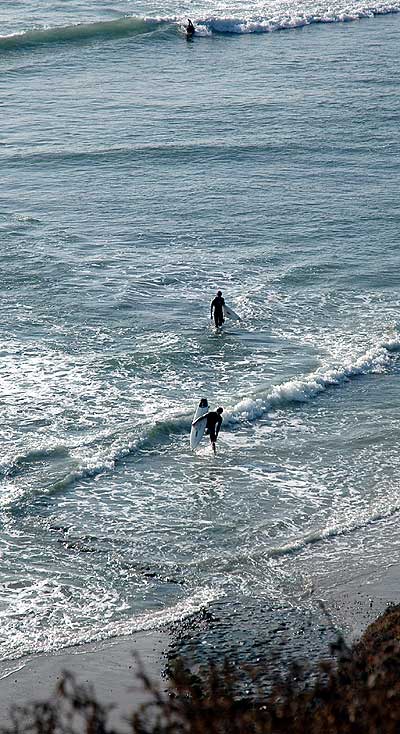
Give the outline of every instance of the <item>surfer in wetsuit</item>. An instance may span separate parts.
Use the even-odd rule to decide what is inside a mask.
[[[211,320],[214,316],[214,320],[216,328],[217,329],[222,326],[224,322],[223,307],[225,304],[224,298],[222,296],[222,292],[218,291],[216,296],[213,300],[211,304]]]
[[[207,417],[206,429],[205,433],[209,435],[212,448],[215,455],[216,453],[216,442],[220,429],[222,422],[222,416],[223,408],[219,406],[216,411],[208,412]]]
[[[191,37],[193,36],[195,32],[195,28],[191,20],[189,18],[188,20],[188,24],[186,29],[186,33],[187,37]]]

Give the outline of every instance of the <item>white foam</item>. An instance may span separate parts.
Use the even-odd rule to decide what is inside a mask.
[[[157,630],[184,619],[199,611],[221,596],[221,592],[208,587],[196,591],[189,597],[171,606],[159,611],[149,611],[136,617],[106,622],[100,618],[91,620],[90,623],[80,623],[74,627],[70,625],[60,625],[51,632],[47,627],[43,628],[39,627],[31,629],[31,637],[16,636],[14,649],[9,640],[0,654],[0,661],[12,660],[26,655],[43,653],[56,652],[68,647],[109,640],[113,638],[126,636],[143,631]]]
[[[400,2],[345,2],[341,1],[331,2],[305,2],[282,0],[278,2],[268,2],[261,5],[255,2],[245,3],[241,9],[238,2],[235,6],[239,15],[224,15],[217,13],[196,20],[196,31],[198,35],[208,35],[212,33],[246,34],[257,33],[267,33],[304,27],[309,25],[321,23],[338,23],[355,21],[380,15],[400,12]]]
[[[309,401],[332,386],[342,384],[356,376],[380,372],[389,368],[393,359],[391,353],[400,349],[400,341],[392,340],[380,344],[366,352],[358,358],[335,368],[328,367],[322,368],[311,374],[302,378],[290,380],[274,387],[263,397],[245,397],[233,406],[232,410],[224,412],[225,423],[236,423],[256,420],[271,410],[283,407],[291,403],[301,403]]]
[[[224,426],[257,420],[270,411],[289,406],[294,403],[306,403],[333,386],[339,386],[357,376],[383,372],[391,368],[394,353],[400,350],[400,341],[390,337],[353,360],[336,367],[325,366],[308,375],[287,381],[272,387],[266,395],[244,397],[231,408],[225,408],[224,417]],[[169,439],[171,434],[189,432],[192,413],[186,416],[178,415],[167,416],[147,427],[143,426],[141,436],[126,440],[125,433],[120,439],[112,441],[108,446],[97,451],[88,456],[84,456],[85,446],[78,452],[71,451],[70,457],[76,461],[77,467],[50,485],[25,488],[21,486],[11,486],[1,499],[0,504],[2,508],[19,503],[36,494],[50,494],[61,491],[74,483],[86,478],[92,478],[106,472],[113,471],[118,463],[142,448],[152,445],[158,445]],[[16,467],[15,461],[5,462],[1,470],[6,474]]]

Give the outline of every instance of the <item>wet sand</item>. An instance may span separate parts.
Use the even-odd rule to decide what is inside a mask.
[[[385,611],[389,604],[400,604],[400,565],[396,563],[381,574],[375,573],[365,577],[354,578],[352,582],[348,582],[342,586],[339,585],[325,596],[324,602],[336,626],[342,630],[348,642],[352,642],[358,639],[369,624]]]
[[[132,637],[65,650],[58,654],[33,656],[0,664],[0,720],[4,726],[9,720],[9,712],[12,705],[24,705],[28,703],[48,700],[54,693],[63,671],[74,672],[78,681],[91,684],[98,700],[103,704],[113,704],[115,708],[110,715],[110,724],[125,728],[128,726],[124,720],[134,709],[146,700],[146,695],[138,684],[135,674],[137,663],[133,654],[138,654],[147,674],[164,689],[167,685],[161,675],[166,661],[163,653],[167,649],[169,637],[165,632],[153,632],[137,633]]]

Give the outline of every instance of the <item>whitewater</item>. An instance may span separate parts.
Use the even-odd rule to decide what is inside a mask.
[[[197,2],[156,4],[145,2],[118,2],[112,9],[106,4],[98,3],[95,11],[85,2],[72,2],[63,13],[58,4],[44,3],[33,9],[29,3],[23,3],[21,9],[13,9],[0,34],[0,48],[4,50],[45,43],[114,38],[132,35],[150,33],[159,28],[168,27],[176,32],[185,30],[187,13],[195,18],[197,35],[203,36],[215,33],[239,34],[248,33],[262,33],[299,28],[312,24],[346,22],[399,12],[400,2],[303,2],[291,0],[265,3],[254,1],[244,3],[239,0],[228,5],[218,2],[205,3]]]
[[[205,613],[210,615],[214,647],[223,655],[229,638],[241,644],[242,629],[259,641],[266,635],[265,608],[272,626],[278,614],[289,620],[317,619],[320,600],[354,578],[377,577],[395,561],[398,543],[399,399],[400,352],[398,227],[400,219],[398,130],[400,113],[398,43],[400,2],[175,2],[32,2],[6,3],[0,35],[0,71],[3,96],[0,126],[1,183],[0,492],[0,660],[4,662],[167,626],[192,623]],[[190,420],[201,397],[225,408],[216,458],[206,438],[195,454],[189,448]],[[210,320],[210,303],[218,289],[243,320],[215,333]],[[196,24],[196,37],[187,41],[184,31],[187,16]],[[231,621],[240,609],[242,627]]]

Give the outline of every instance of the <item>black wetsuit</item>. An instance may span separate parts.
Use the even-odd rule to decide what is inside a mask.
[[[222,423],[222,417],[217,411],[212,411],[207,414],[206,432],[210,437],[211,443],[215,443]]]
[[[219,328],[224,322],[223,307],[225,304],[224,298],[221,296],[216,296],[212,302],[211,307],[211,314],[214,313],[214,319],[216,328]]]

